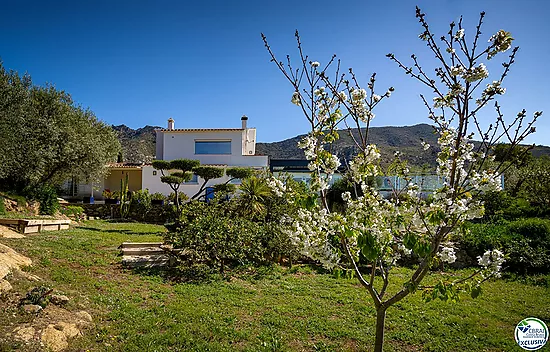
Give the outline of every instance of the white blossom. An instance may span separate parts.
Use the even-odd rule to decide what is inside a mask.
[[[443,247],[440,253],[439,254],[441,261],[449,263],[453,263],[456,261],[456,257],[455,253],[454,248],[450,247]]]
[[[315,68],[319,67],[320,65],[320,63],[316,61],[312,61],[314,62],[311,62],[311,66]]]
[[[484,78],[488,77],[489,73],[486,67],[483,63],[482,63],[472,69],[470,69],[466,70],[462,75],[463,78],[468,82],[473,82],[484,79]]]
[[[501,87],[501,81],[494,81],[490,84],[487,84],[486,88],[484,89],[482,93],[481,98],[476,100],[476,105],[480,106],[495,95],[502,95],[506,92],[506,88]]]
[[[464,36],[464,29],[461,29],[457,31],[454,36],[455,39],[458,40],[462,39]]]
[[[452,76],[456,76],[460,75],[465,72],[465,68],[462,65],[458,64],[460,65],[453,66],[452,65],[450,69],[450,73]]]
[[[301,98],[299,92],[294,92],[292,96],[291,101],[292,103],[298,106],[301,106]]]
[[[356,101],[354,102],[360,101],[366,98],[367,94],[365,89],[353,89],[351,92],[351,97],[352,101]]]
[[[493,49],[488,52],[488,60],[495,56],[499,52],[504,52],[510,49],[512,45],[513,38],[511,37],[510,33],[503,30],[500,30],[488,40],[494,44]]]
[[[421,141],[421,145],[422,145],[424,151],[426,151],[430,148],[430,144],[427,143],[423,141]]]
[[[502,265],[505,261],[504,256],[502,252],[498,250],[488,250],[482,256],[478,256],[478,261],[479,265],[488,270],[489,270],[489,273],[498,276],[501,269]]]

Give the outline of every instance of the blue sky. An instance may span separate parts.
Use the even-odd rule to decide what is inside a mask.
[[[487,13],[484,29],[485,40],[500,28],[510,31],[520,47],[515,65],[504,85],[508,92],[499,100],[509,120],[524,107],[530,113],[539,110],[550,112],[546,81],[550,76],[548,35],[550,28],[547,18],[550,8],[546,1],[476,1],[440,0],[412,2],[407,0],[367,1],[215,1],[97,1],[4,1],[0,15],[0,56],[6,68],[30,73],[36,84],[50,83],[70,93],[78,103],[93,110],[99,118],[110,124],[125,124],[133,128],[149,125],[166,125],[167,118],[174,117],[177,128],[218,127],[239,127],[242,114],[249,115],[249,125],[258,128],[258,141],[277,141],[307,132],[307,125],[298,108],[290,103],[292,88],[272,64],[261,40],[260,33],[266,34],[274,51],[283,59],[285,54],[296,55],[294,30],[300,30],[305,50],[313,59],[325,64],[334,52],[341,58],[343,67],[353,67],[365,85],[371,73],[376,71],[381,94],[391,85],[396,89],[392,97],[377,109],[374,126],[400,126],[428,122],[427,113],[418,96],[419,92],[428,93],[421,85],[405,75],[384,56],[390,51],[405,61],[415,52],[428,69],[434,68],[433,58],[418,37],[421,28],[414,15],[417,4],[423,9],[434,31],[439,34],[447,33],[449,22],[464,16],[467,36],[472,34],[480,11]],[[537,134],[527,142],[550,145],[548,116],[543,115],[537,126]],[[488,70],[496,73],[505,56],[499,56]],[[483,119],[488,122],[495,114],[487,107]]]

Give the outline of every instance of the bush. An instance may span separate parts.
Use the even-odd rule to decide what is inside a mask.
[[[505,191],[500,192],[490,192],[484,195],[483,198],[485,209],[484,221],[497,221],[501,219],[510,220],[515,220],[523,218],[539,217],[543,217],[550,214],[549,209],[539,206],[534,206],[526,199],[519,197],[514,197]]]
[[[151,208],[151,196],[147,188],[143,190],[138,190],[131,193],[130,202],[130,211],[133,217],[137,217],[139,220],[144,219]]]
[[[156,192],[156,193],[151,194],[151,200],[166,200],[166,196],[165,196],[161,193],[160,192]]]
[[[251,264],[256,265],[264,262],[264,248],[262,244],[263,230],[262,226],[246,219],[233,216],[232,203],[213,201],[209,204],[195,201],[186,204],[183,209],[180,223],[169,233],[165,237],[166,242],[173,245],[174,249],[181,249],[183,254],[180,256],[182,273],[189,280],[203,279],[206,274],[219,273],[223,275],[227,269],[243,265]]]
[[[54,215],[59,209],[59,203],[56,190],[54,187],[47,185],[35,188],[26,190],[26,195],[27,199],[35,200],[40,203],[40,214],[49,215]]]
[[[514,239],[509,245],[507,249],[509,257],[508,261],[509,271],[523,274],[550,273],[550,221],[536,218],[515,221],[509,224],[508,228]]]
[[[71,217],[71,216],[79,218],[84,214],[84,210],[82,207],[78,206],[68,206],[66,207],[61,209],[61,213],[67,216]]]
[[[510,223],[508,227],[510,232],[519,236],[529,241],[532,246],[543,247],[550,246],[550,221],[542,219],[534,218],[529,219],[524,219],[516,221]]]
[[[460,240],[461,245],[459,246],[472,258],[477,258],[477,256],[481,256],[486,250],[502,248],[503,247],[512,240],[508,227],[508,223],[505,221],[501,221],[497,223],[490,223],[470,224],[467,228],[467,230]]]
[[[490,249],[499,248],[503,250],[508,257],[504,266],[506,271],[525,275],[528,274],[544,274],[550,272],[550,220],[534,218],[517,220],[512,222],[502,221],[495,223],[472,224],[468,227],[469,232],[464,235],[460,241],[460,248],[464,250],[471,259],[471,264],[477,264],[476,258],[484,253],[485,250]]]

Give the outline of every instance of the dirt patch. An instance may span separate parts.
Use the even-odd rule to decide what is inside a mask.
[[[25,236],[7,227],[0,225],[0,237],[9,238],[24,238]]]
[[[9,346],[19,351],[37,351],[44,350],[44,345],[48,350],[57,351],[63,351],[69,347],[71,340],[83,335],[84,331],[93,325],[93,317],[87,311],[70,311],[62,307],[49,303],[44,309],[35,311],[25,310],[19,305],[24,294],[14,290],[0,297],[0,310],[4,313],[0,320],[0,347]]]
[[[56,351],[62,351],[68,348],[71,340],[82,335],[83,330],[92,325],[93,319],[87,311],[77,311],[73,312],[62,307],[71,299],[61,295],[54,296],[47,305],[47,299],[33,302],[25,302],[29,299],[29,288],[39,286],[40,278],[21,271],[21,267],[32,265],[31,259],[20,254],[7,246],[0,244],[0,295],[0,350],[35,351],[47,350]],[[53,291],[47,288],[48,295]],[[43,310],[38,304],[45,306]],[[59,305],[51,303],[56,301]],[[37,309],[27,309],[33,307]]]
[[[18,253],[6,245],[0,244],[0,279],[4,279],[8,274],[14,271],[19,271],[21,267],[28,266],[32,265],[32,260]]]

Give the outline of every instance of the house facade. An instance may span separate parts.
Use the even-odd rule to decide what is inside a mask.
[[[214,166],[222,168],[237,167],[248,167],[256,169],[264,169],[268,167],[268,157],[255,155],[256,137],[256,129],[247,127],[248,117],[242,116],[240,128],[202,128],[197,129],[175,128],[175,122],[172,118],[168,119],[167,127],[155,130],[156,134],[156,160],[194,159],[200,161],[201,165]],[[93,196],[97,200],[103,200],[102,192],[106,189],[113,191],[120,190],[121,180],[128,178],[128,185],[129,191],[135,191],[141,189],[148,189],[150,193],[161,193],[167,196],[172,192],[170,187],[160,181],[162,172],[153,168],[150,164],[113,163],[109,165],[109,175],[99,184],[83,184],[75,185],[68,181],[64,188],[71,191],[66,195],[72,198],[80,198]],[[203,182],[201,178],[194,175],[191,181],[181,184],[179,191],[191,197],[199,190]],[[230,178],[225,176],[221,178],[209,181],[209,186],[225,182]],[[240,183],[239,179],[234,182]]]
[[[192,159],[200,161],[201,165],[215,166],[220,168],[239,167],[248,167],[258,169],[264,169],[268,167],[268,157],[255,155],[256,135],[256,129],[247,127],[248,117],[244,116],[241,119],[241,128],[227,128],[213,129],[209,128],[199,129],[176,129],[174,119],[169,119],[167,128],[156,129],[156,160]],[[148,188],[151,193],[159,192],[167,195],[172,192],[169,186],[160,182],[161,172],[150,165],[143,165],[142,170],[142,189]],[[181,185],[179,190],[190,196],[194,195],[200,188],[203,182],[201,178],[194,175],[192,180]],[[227,181],[229,177],[225,176],[223,178],[211,180],[207,186],[218,184]]]

